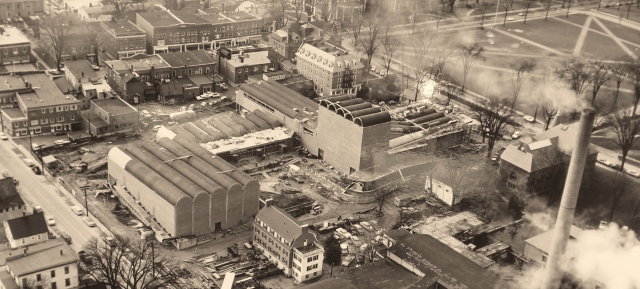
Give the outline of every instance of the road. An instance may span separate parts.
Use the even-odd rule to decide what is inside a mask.
[[[19,150],[12,145],[12,142],[4,140],[0,142],[0,172],[9,171],[19,182],[18,187],[25,202],[33,206],[37,205],[41,206],[46,216],[53,215],[56,221],[55,226],[57,230],[66,232],[72,239],[71,247],[76,251],[82,250],[80,249],[91,237],[98,236],[100,231],[97,227],[91,228],[82,222],[82,217],[77,215],[71,211],[69,203],[71,203],[68,197],[62,194],[45,176],[40,175],[36,175],[22,162],[23,154],[18,155]]]

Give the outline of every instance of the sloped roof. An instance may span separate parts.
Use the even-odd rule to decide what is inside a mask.
[[[558,137],[554,137],[552,138],[543,140],[519,146],[511,145],[508,146],[501,156],[502,161],[505,161],[528,172],[533,172],[556,164],[560,161],[556,159],[558,142]]]
[[[415,235],[399,241],[388,250],[402,259],[411,263],[426,275],[422,280],[428,284],[432,284],[439,280],[456,287],[446,287],[450,288],[486,289],[493,288],[498,282],[498,276],[488,271],[456,251],[442,243],[433,237],[428,235]]]
[[[177,82],[172,81],[172,82],[167,83],[163,83],[161,86],[161,91],[162,95],[166,96],[181,95],[183,94],[182,85]]]
[[[8,225],[13,238],[14,239],[19,239],[40,234],[46,234],[48,230],[47,224],[43,213],[34,212],[34,214],[21,217],[13,219],[7,220]]]
[[[74,88],[72,84],[64,77],[59,77],[53,80],[53,81],[61,92],[66,93],[73,90]]]
[[[551,244],[554,232],[554,228],[531,238],[525,240],[525,242],[541,250],[548,253],[550,245]],[[584,232],[583,230],[573,225],[572,224],[570,231],[570,238],[579,239]]]
[[[55,244],[55,246],[37,252],[29,253],[29,250],[26,256],[22,256],[16,259],[10,260],[7,261],[7,267],[9,267],[10,271],[14,273],[16,277],[49,269],[68,264],[72,264],[76,262],[76,256],[69,246],[60,239],[56,244],[55,241],[47,241]]]
[[[546,139],[550,139],[556,137],[558,138],[557,144],[558,150],[565,154],[569,155],[572,153],[573,147],[576,143],[578,135],[578,131],[577,131],[579,123],[578,122],[568,125],[561,124],[551,128],[544,132],[533,137],[534,141],[538,141]],[[589,154],[597,153],[598,151],[594,145],[590,144],[589,147]]]
[[[18,193],[15,185],[12,178],[2,178],[0,181],[0,212],[4,209],[10,208],[17,205],[24,205],[24,202]]]
[[[281,209],[275,206],[267,206],[259,211],[256,217],[263,222],[286,240],[292,242],[302,234],[302,230],[301,226],[302,224],[289,214]]]

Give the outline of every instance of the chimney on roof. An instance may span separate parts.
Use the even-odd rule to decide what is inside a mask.
[[[302,226],[301,224],[302,233],[306,233],[308,232],[308,228],[310,226],[307,224],[303,224]],[[306,244],[305,245],[306,247]]]
[[[303,245],[304,245],[304,247],[308,246],[308,241],[306,238]]]
[[[62,257],[63,253],[63,249],[60,249],[60,254]]]

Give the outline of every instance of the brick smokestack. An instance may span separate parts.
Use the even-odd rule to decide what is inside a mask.
[[[577,134],[576,143],[574,144],[566,179],[563,193],[554,231],[541,289],[557,289],[559,288],[563,273],[559,266],[560,260],[565,253],[570,235],[570,230],[573,222],[577,200],[587,157],[589,153],[589,147],[595,116],[595,111],[591,108],[585,108],[582,113]]]

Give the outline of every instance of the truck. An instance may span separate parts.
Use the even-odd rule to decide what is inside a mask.
[[[340,245],[342,253],[342,255],[347,255],[349,254],[348,245],[349,244],[344,243],[340,244]]]
[[[355,257],[351,255],[350,255],[346,257],[345,258],[342,263],[342,266],[347,267],[348,267]]]
[[[3,177],[5,178],[9,178],[13,180],[14,185],[18,185],[18,180],[13,177],[8,171],[4,171],[6,172],[3,172]]]

